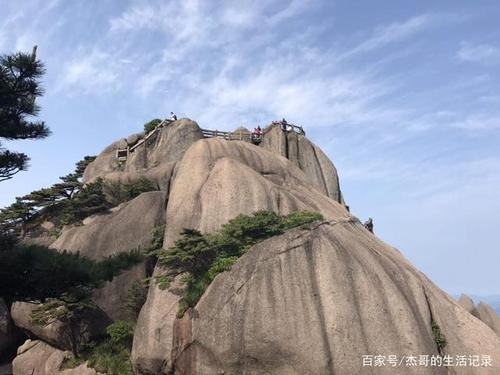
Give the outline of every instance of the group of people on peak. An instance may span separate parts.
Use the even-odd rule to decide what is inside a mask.
[[[257,145],[261,143],[262,139],[263,132],[260,126],[257,126],[253,131],[251,135],[251,139],[252,143]]]

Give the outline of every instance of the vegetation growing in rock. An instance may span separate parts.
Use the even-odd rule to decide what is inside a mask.
[[[77,358],[82,344],[81,341],[83,333],[81,323],[83,318],[98,307],[85,295],[82,299],[73,296],[71,299],[61,300],[52,300],[40,305],[32,312],[31,317],[33,323],[42,326],[46,326],[57,321],[62,323],[65,328],[64,333],[67,338],[74,357]]]
[[[77,222],[90,215],[107,210],[111,206],[107,202],[102,191],[103,180],[98,180],[84,186],[81,180],[85,169],[95,158],[94,156],[87,156],[77,163],[74,172],[60,178],[61,181],[49,187],[34,191],[24,196],[16,198],[16,202],[0,211],[0,230],[4,233],[12,233],[19,235],[26,227],[39,225],[44,221],[50,221],[57,227]]]
[[[104,186],[104,191],[110,201],[113,205],[117,205],[124,202],[128,201],[136,197],[145,192],[154,191],[158,190],[158,187],[151,181],[143,177],[137,180],[127,183],[122,183],[114,181],[107,181]]]
[[[7,301],[44,301],[49,298],[65,299],[69,296],[80,296],[99,286],[106,281],[110,281],[123,270],[127,269],[143,260],[143,256],[140,251],[136,250],[115,255],[100,261],[96,261],[82,256],[78,253],[59,252],[42,246],[16,244],[12,247],[0,249],[0,295]]]
[[[27,230],[33,230],[46,220],[54,225],[53,235],[59,233],[64,225],[79,224],[84,219],[89,216],[107,211],[111,207],[132,199],[144,192],[158,190],[157,186],[149,180],[144,178],[128,183],[105,181],[99,178],[92,182],[84,185],[82,181],[83,174],[88,164],[94,160],[95,156],[86,156],[83,160],[79,161],[74,172],[60,178],[60,182],[49,187],[34,191],[24,196],[16,198],[16,202],[10,206],[0,210],[0,231],[4,233],[12,233],[18,236]]]
[[[30,116],[37,116],[40,107],[36,104],[36,98],[42,95],[43,91],[40,85],[41,76],[45,73],[44,67],[41,61],[36,59],[36,47],[31,54],[21,53],[0,56],[0,137],[6,140],[27,139],[39,139],[47,137],[51,132],[43,122],[32,122],[25,119]],[[0,144],[0,181],[8,180],[20,171],[27,170],[29,159],[26,154],[7,150]]]
[[[432,335],[433,333],[434,340],[437,346],[438,350],[439,353],[442,354],[443,349],[447,346],[447,341],[444,335],[441,330],[440,326],[438,325],[436,321],[432,320],[431,323]]]
[[[63,366],[65,368],[73,368],[85,362],[90,367],[94,368],[96,371],[110,375],[133,375],[133,372],[130,360],[130,356],[134,329],[134,323],[126,321],[117,321],[106,328],[106,337],[99,341],[89,343],[84,349],[79,357],[74,357],[66,360]]]
[[[161,122],[163,120],[156,118],[144,124],[144,131],[146,134],[150,132],[156,128]]]
[[[139,281],[134,281],[130,286],[127,292],[126,305],[127,309],[133,318],[136,319],[139,315],[140,311],[142,307],[146,301],[147,295],[147,283]]]
[[[165,289],[175,277],[184,274],[183,280],[186,286],[186,292],[180,303],[179,316],[183,315],[187,308],[192,307],[197,303],[206,289],[218,274],[229,269],[249,248],[261,241],[284,232],[289,229],[324,219],[321,214],[307,211],[293,213],[284,217],[269,211],[260,211],[250,215],[240,215],[226,223],[218,232],[207,234],[201,234],[198,230],[187,229],[183,231],[180,239],[168,250],[161,249],[156,252],[160,264],[166,267],[167,271],[155,280]]]

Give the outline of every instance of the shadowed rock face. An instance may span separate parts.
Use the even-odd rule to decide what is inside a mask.
[[[85,363],[73,369],[60,370],[61,366],[65,358],[71,355],[69,352],[59,350],[41,341],[35,340],[36,341],[28,340],[18,349],[18,355],[13,362],[13,371],[14,375],[96,375],[98,374],[94,369],[88,368]]]
[[[66,323],[56,320],[47,325],[38,325],[32,322],[31,314],[40,304],[21,302],[14,302],[11,308],[11,312],[12,318],[17,327],[21,328],[29,333],[29,336],[34,336],[40,338],[58,348],[70,350],[71,346],[70,340],[68,334],[69,329]],[[89,342],[92,339],[103,334],[107,325],[112,323],[101,310],[98,309],[87,312],[83,318],[79,323],[78,332],[80,332],[79,337],[79,345]]]
[[[58,239],[50,247],[59,250],[67,250],[71,252],[79,252],[83,255],[95,259],[101,259],[122,252],[133,250],[137,248],[143,248],[150,243],[152,236],[151,232],[153,228],[164,223],[165,211],[166,193],[161,191],[142,193],[134,199],[123,204],[108,214],[95,216],[90,220],[86,220],[87,225],[72,227],[64,230]]]
[[[3,352],[9,350],[7,349],[15,348],[14,344],[15,344],[19,337],[19,333],[13,323],[11,319],[10,313],[8,308],[3,299],[0,297],[0,357],[5,353]]]
[[[195,121],[187,119],[181,119],[161,128],[158,132],[137,148],[130,154],[128,160],[121,166],[116,157],[116,150],[132,146],[137,142],[137,135],[131,136],[127,139],[120,140],[112,144],[102,151],[94,162],[90,163],[84,174],[84,182],[89,182],[98,177],[115,181],[128,182],[144,177],[156,182],[160,189],[168,191],[168,185],[176,164],[181,158],[190,145],[203,137],[201,130]]]
[[[437,321],[448,342],[443,353],[452,355],[491,354],[495,368],[454,368],[455,374],[498,374],[500,369],[500,340],[491,330],[465,311],[408,263],[398,251],[388,246],[366,231],[357,220],[343,219],[317,225],[311,230],[294,230],[259,244],[248,251],[229,272],[219,275],[208,289],[193,311],[177,324],[174,336],[173,365],[176,374],[206,375],[213,374],[297,374],[366,374],[387,372],[362,367],[362,354],[392,354],[400,356],[414,354],[439,355],[431,327],[431,320]],[[403,369],[405,374],[428,374],[430,369],[418,366]],[[449,374],[445,368],[433,370],[432,374]]]
[[[340,189],[339,180],[336,168],[320,148],[315,145],[304,136],[293,132],[285,132],[277,125],[271,125],[266,131],[261,146],[290,160],[306,174],[309,182],[324,194],[338,202],[343,204],[343,199]]]

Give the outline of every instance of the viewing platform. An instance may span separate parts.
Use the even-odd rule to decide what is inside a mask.
[[[206,129],[201,129],[204,138],[220,138],[231,141],[236,140],[248,142],[259,145],[266,133],[275,127],[280,127],[281,131],[295,133],[301,135],[306,135],[302,127],[291,123],[279,121],[274,121],[262,130],[262,134],[258,135],[244,128],[240,128],[234,131],[226,131]],[[126,148],[116,149],[116,157],[119,161],[123,162],[127,160],[130,153],[134,152],[139,147],[152,137],[162,128],[169,125],[173,120],[165,119],[151,131],[133,145]]]

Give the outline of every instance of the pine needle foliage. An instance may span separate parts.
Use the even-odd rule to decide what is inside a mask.
[[[219,231],[205,235],[195,229],[184,229],[180,237],[171,248],[158,250],[157,253],[159,264],[165,267],[166,271],[162,274],[157,276],[156,280],[161,288],[168,288],[172,280],[179,275],[184,275],[183,281],[186,286],[186,292],[181,300],[178,316],[182,316],[187,309],[196,305],[206,289],[219,273],[229,270],[234,263],[251,247],[257,243],[273,236],[281,234],[290,229],[308,224],[323,219],[321,214],[307,211],[295,212],[285,216],[281,216],[271,211],[258,211],[251,215],[240,215],[226,223]]]
[[[42,61],[36,59],[36,47],[31,54],[21,52],[9,55],[0,55],[0,139],[10,140],[39,139],[47,137],[51,132],[44,122],[29,121],[28,118],[38,114],[40,109],[35,100],[44,93],[39,82],[45,71]],[[17,173],[28,168],[29,158],[25,153],[13,152],[5,149],[0,142],[0,181],[8,180]]]

